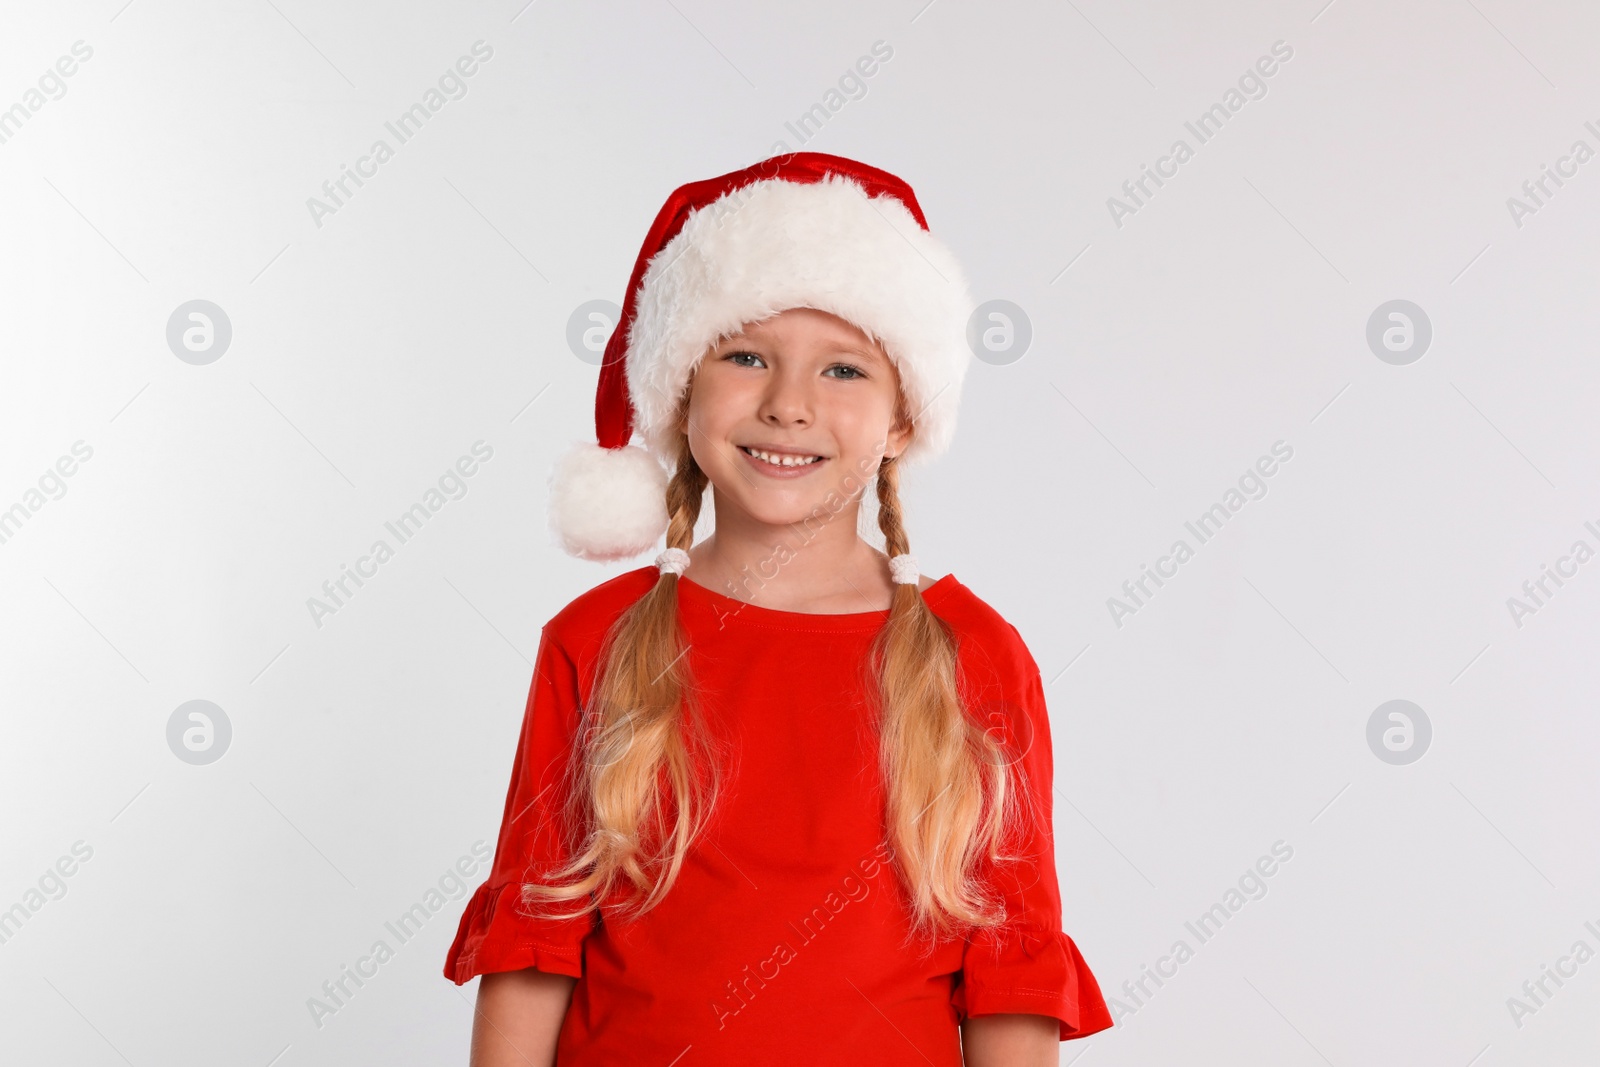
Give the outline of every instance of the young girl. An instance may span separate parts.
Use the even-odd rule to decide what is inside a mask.
[[[930,233],[910,188],[891,174],[838,156],[797,152],[675,191],[648,234],[603,361],[596,407],[598,441],[566,455],[551,482],[552,522],[570,553],[595,560],[628,559],[667,539],[654,565],[626,572],[577,598],[544,626],[492,870],[468,903],[444,970],[457,985],[482,974],[472,1048],[474,1066],[801,1064],[1055,1065],[1060,1042],[1112,1026],[1095,978],[1063,929],[1051,826],[1052,750],[1040,672],[1016,630],[953,576],[919,577],[900,514],[900,469],[947,447],[966,364],[970,300],[958,263]],[[873,487],[887,556],[859,536],[857,515],[865,489]],[[696,546],[692,536],[709,483],[716,531]],[[627,444],[636,428],[649,450]]]

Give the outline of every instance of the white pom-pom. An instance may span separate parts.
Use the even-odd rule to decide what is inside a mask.
[[[559,459],[551,475],[549,511],[551,527],[569,554],[594,561],[610,561],[635,557],[650,549],[665,532],[668,524],[665,499],[668,473],[651,454],[635,446],[611,449],[588,443],[576,445]]]

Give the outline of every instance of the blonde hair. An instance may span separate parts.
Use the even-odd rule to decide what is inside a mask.
[[[651,589],[620,616],[608,633],[573,763],[565,813],[574,856],[545,880],[523,883],[524,904],[570,901],[579,906],[565,916],[585,915],[625,882],[633,887],[633,897],[616,906],[621,916],[638,916],[656,905],[670,889],[713,807],[720,780],[719,754],[697,707],[686,665],[687,646],[678,617],[678,576],[664,571]],[[966,710],[960,695],[956,635],[928,606],[917,585],[896,583],[888,621],[873,641],[868,668],[877,678],[879,762],[886,795],[885,828],[891,859],[909,902],[911,936],[948,935],[966,928],[996,926],[1007,919],[1001,898],[981,876],[983,865],[1018,859],[1004,852],[1027,793],[1017,780],[1016,754]],[[667,488],[668,546],[689,550],[708,480],[682,437],[675,472]],[[878,521],[890,556],[906,553],[895,458],[887,458],[877,471]]]

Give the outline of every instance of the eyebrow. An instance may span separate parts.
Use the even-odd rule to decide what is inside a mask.
[[[839,346],[839,352],[854,355],[865,361],[886,366],[891,366],[893,361],[885,353],[877,351],[869,347],[853,343]]]

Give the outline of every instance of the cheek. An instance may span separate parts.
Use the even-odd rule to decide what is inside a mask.
[[[738,425],[748,402],[740,383],[728,380],[726,376],[711,373],[698,376],[693,383],[686,407],[686,432],[691,453],[702,470],[712,474],[738,458],[726,443]]]
[[[835,422],[836,431],[842,444],[860,454],[880,449],[894,420],[894,398],[874,394],[839,410]]]
[[[730,405],[713,376],[707,376],[703,379],[695,381],[690,392],[686,409],[687,421],[701,433],[710,433],[718,426],[720,413],[725,413]]]

